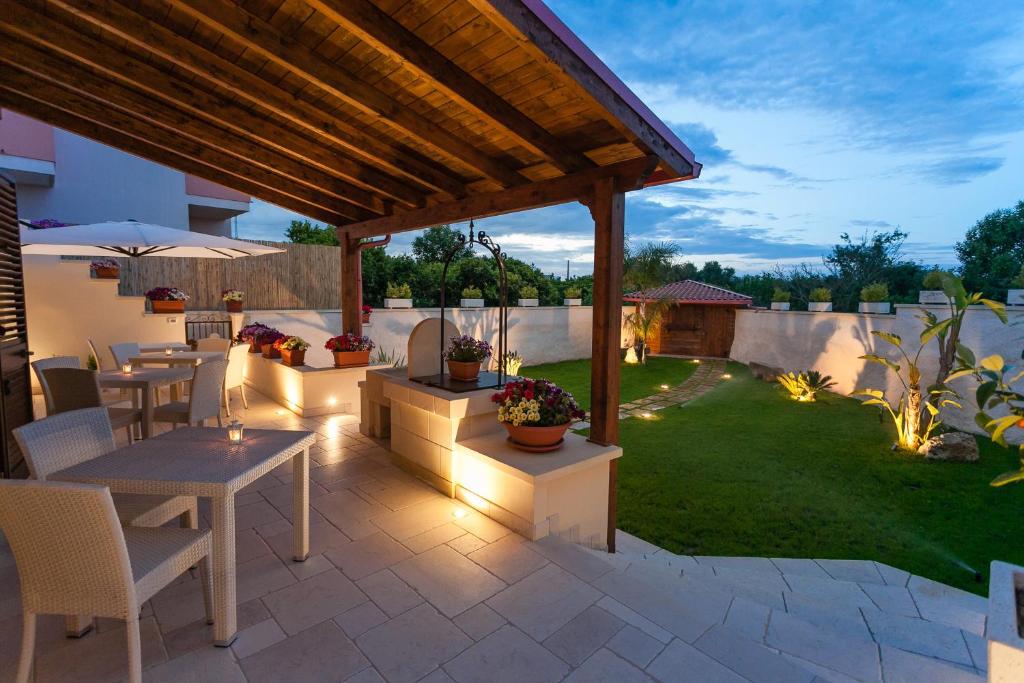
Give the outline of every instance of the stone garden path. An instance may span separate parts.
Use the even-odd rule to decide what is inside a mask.
[[[658,410],[674,405],[685,403],[707,392],[721,381],[726,367],[726,361],[719,359],[708,359],[702,361],[694,373],[680,384],[676,386],[653,395],[622,404],[619,408],[619,419],[635,416],[640,416],[644,413]]]

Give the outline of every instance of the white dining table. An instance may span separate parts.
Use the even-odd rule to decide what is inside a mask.
[[[171,348],[174,352],[187,351],[191,351],[191,345],[181,342],[140,342],[138,345],[141,353],[154,352],[162,352],[167,348]]]
[[[48,477],[53,480],[84,482],[108,486],[112,492],[207,497],[212,502],[212,558],[214,621],[214,645],[229,647],[237,635],[235,497],[243,488],[289,460],[293,461],[293,560],[305,561],[309,553],[309,449],[315,442],[315,433],[305,431],[245,429],[242,444],[228,444],[226,428],[187,427],[166,432],[59,471]]]
[[[178,400],[178,386],[192,378],[193,370],[189,367],[172,367],[156,368],[136,367],[129,375],[120,370],[103,371],[97,375],[100,386],[104,388],[126,389],[132,391],[132,406],[142,409],[141,431],[143,439],[149,439],[153,431],[155,400],[155,392],[165,386],[170,387],[171,400]]]
[[[205,361],[225,359],[225,351],[177,351],[170,354],[159,352],[143,353],[129,357],[128,361],[135,365],[193,366]]]

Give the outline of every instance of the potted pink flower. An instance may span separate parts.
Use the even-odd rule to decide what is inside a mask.
[[[105,258],[96,259],[92,261],[90,265],[90,269],[94,274],[97,279],[119,279],[120,264],[114,258]]]
[[[449,346],[445,353],[445,357],[451,378],[462,381],[475,381],[478,377],[482,362],[492,355],[493,350],[490,344],[485,341],[476,339],[468,335],[463,335],[459,337],[452,337]]]
[[[334,367],[338,368],[364,366],[369,364],[369,355],[374,347],[374,342],[367,336],[362,336],[346,333],[326,340],[325,348],[333,353],[334,359]]]
[[[368,305],[363,305],[361,309],[362,319],[362,323],[366,324],[370,323],[370,317],[373,311],[372,307]]]
[[[539,452],[554,450],[561,446],[566,431],[575,420],[582,419],[585,415],[576,402],[573,396],[550,381],[524,379],[507,383],[502,391],[492,395],[492,401],[498,404],[498,420],[506,429],[513,445],[524,450]]]
[[[190,297],[184,292],[174,287],[156,287],[149,290],[145,293],[145,297],[149,300],[154,314],[163,314],[184,313],[185,307],[185,303]]]

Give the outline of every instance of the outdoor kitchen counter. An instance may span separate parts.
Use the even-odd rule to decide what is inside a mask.
[[[497,418],[497,406],[490,399],[495,389],[485,389],[464,393],[453,393],[409,380],[402,369],[369,370],[362,387],[361,433],[380,438],[390,437],[394,463],[421,478],[446,495],[455,497],[533,541],[551,534],[592,547],[605,548],[606,542],[610,462],[622,455],[621,447],[595,445],[579,435],[567,433],[562,449],[546,454],[529,454],[513,448]]]

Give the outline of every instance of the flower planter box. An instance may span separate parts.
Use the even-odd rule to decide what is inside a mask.
[[[256,339],[249,339],[249,353],[258,354],[262,352],[261,346]]]
[[[340,368],[364,366],[369,364],[370,350],[364,351],[354,351],[332,352],[334,359],[334,367]]]
[[[808,310],[812,312],[828,312],[832,311],[833,306],[832,302],[808,302]]]
[[[361,320],[362,324],[369,324],[370,322],[371,314],[367,313],[362,313]]]
[[[563,305],[568,306],[582,306],[582,298],[567,298],[563,300]]]
[[[460,300],[460,306],[464,308],[482,308],[484,305],[484,299],[480,298],[476,298],[468,299],[464,298]]]
[[[949,300],[948,298],[942,290],[921,290],[919,293],[919,304],[926,305],[943,305],[948,304]]]
[[[1024,289],[1009,289],[1007,295],[1007,305],[1024,305]]]
[[[280,356],[284,365],[295,367],[304,365],[304,360],[306,349],[297,350],[280,349]]]
[[[480,361],[472,361],[466,362],[451,360],[447,360],[450,378],[462,381],[472,381],[476,380],[479,374],[482,362]]]
[[[858,309],[860,313],[879,314],[889,314],[891,304],[888,302],[860,302]]]
[[[409,298],[385,298],[384,301],[385,308],[393,309],[406,308],[412,308],[413,299]]]
[[[239,313],[243,312],[244,306],[244,301],[226,301],[225,304],[227,312],[232,313]]]
[[[173,301],[175,300],[165,301],[151,300],[151,306],[153,314],[167,314],[184,313],[185,309],[185,301]]]
[[[1021,618],[1018,594],[1024,591],[1024,567],[997,561],[992,561],[990,571],[987,628],[988,646],[988,683],[1008,683],[1024,680],[1024,639],[1020,631]]]
[[[281,353],[280,349],[275,348],[271,342],[270,344],[262,344],[262,354],[264,358],[273,359],[281,358]]]
[[[521,298],[517,300],[520,307],[537,307],[539,304],[539,299],[535,298]]]
[[[790,310],[790,302],[771,302],[771,310],[780,311],[786,311]]]
[[[92,269],[97,279],[119,279],[119,268],[113,267],[99,267]]]

